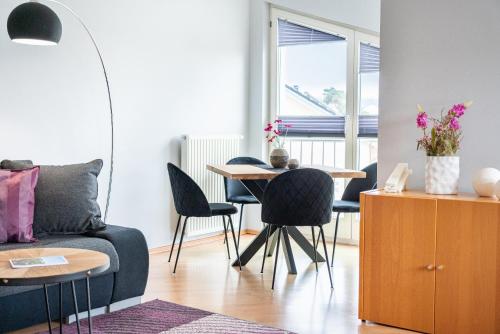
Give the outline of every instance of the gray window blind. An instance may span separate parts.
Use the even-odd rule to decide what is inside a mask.
[[[380,72],[380,50],[379,48],[365,43],[361,43],[360,52],[360,73],[376,72]]]
[[[282,116],[279,118],[283,121],[278,128],[282,131],[286,132],[285,124],[292,125],[288,130],[288,136],[293,137],[345,137],[345,116],[312,116],[310,117],[306,116],[302,117],[298,116]]]
[[[360,73],[371,73],[380,71],[380,50],[378,47],[370,45],[365,43],[361,43],[360,48]],[[358,137],[378,137],[378,116],[360,116],[358,124]]]
[[[295,45],[300,45],[325,42],[344,41],[345,38],[310,28],[299,25],[282,19],[278,19],[278,45],[279,47]]]
[[[378,116],[373,116],[369,115],[371,116],[360,116],[359,119],[359,124],[358,137],[372,137],[376,138],[378,135]]]

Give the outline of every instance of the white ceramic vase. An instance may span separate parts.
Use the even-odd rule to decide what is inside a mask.
[[[458,189],[460,170],[459,166],[460,164],[460,160],[458,156],[428,156],[427,158],[425,172],[425,187],[426,193],[432,194],[449,195],[458,193]]]

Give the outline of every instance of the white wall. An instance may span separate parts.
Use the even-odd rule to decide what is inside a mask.
[[[498,92],[500,85],[500,67],[497,62],[500,57],[500,46],[497,42],[500,31],[500,2],[493,0],[468,1],[464,0],[416,1],[382,0],[381,42],[381,73],[379,167],[379,184],[383,185],[397,162],[409,162],[414,173],[410,178],[410,188],[424,188],[424,175],[425,153],[416,151],[416,140],[421,133],[415,128],[416,104],[420,103],[429,111],[438,113],[442,107],[470,99],[474,101],[474,105],[463,118],[464,140],[459,154],[461,158],[461,191],[472,191],[471,181],[473,173],[479,168],[489,166],[500,168],[500,157],[498,151],[500,115],[498,111]]]
[[[317,0],[313,1],[307,0],[251,0],[251,24],[250,47],[251,52],[250,63],[250,94],[248,124],[249,131],[247,152],[251,155],[266,160],[263,136],[263,128],[269,117],[269,61],[270,53],[269,44],[270,30],[269,23],[271,6],[277,6],[283,9],[295,12],[351,27],[363,31],[378,33],[380,22],[380,0]],[[247,226],[252,229],[260,229],[260,212],[256,207],[248,211]]]
[[[96,37],[108,67],[115,111],[116,141],[115,171],[109,223],[140,228],[146,235],[150,248],[169,244],[176,224],[165,163],[171,161],[178,164],[180,159],[179,140],[183,134],[245,134],[248,103],[249,75],[249,0],[138,0],[62,0],[81,15]],[[47,48],[16,45],[10,42],[6,30],[7,15],[20,1],[2,0],[0,4],[0,126],[1,158],[31,158],[38,163],[65,163],[85,161],[98,157],[107,160],[109,147],[108,119],[105,89],[96,56],[82,30],[69,15],[55,5],[50,6],[59,13],[63,23],[63,37],[59,46]],[[100,189],[104,194],[105,176]]]

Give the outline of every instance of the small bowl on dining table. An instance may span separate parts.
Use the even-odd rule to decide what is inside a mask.
[[[300,164],[298,159],[290,159],[288,162],[288,167],[290,170],[297,169],[299,168]]]

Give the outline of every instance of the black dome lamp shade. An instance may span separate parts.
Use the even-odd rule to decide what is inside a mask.
[[[55,12],[47,6],[37,2],[29,2],[20,5],[14,9],[8,17],[7,28],[10,39],[14,42],[33,45],[57,45],[60,40],[62,32],[62,25],[60,20]]]

